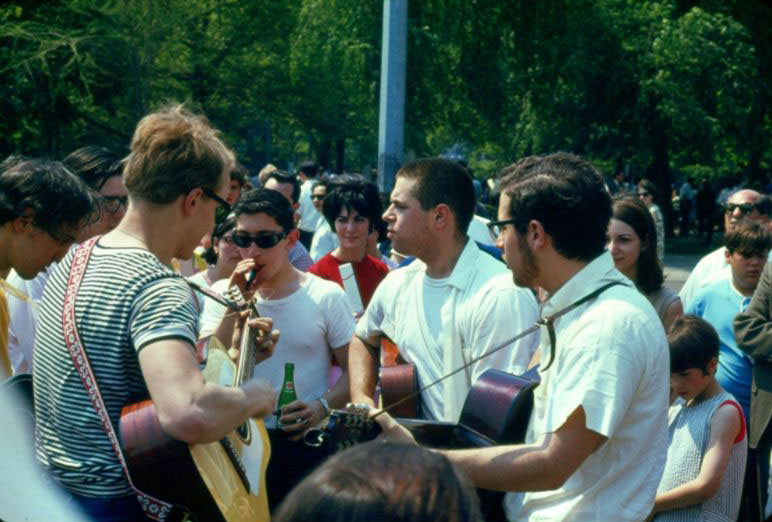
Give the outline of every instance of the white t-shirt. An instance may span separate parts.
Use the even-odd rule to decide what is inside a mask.
[[[276,391],[280,390],[283,380],[285,362],[295,363],[294,375],[297,395],[300,400],[309,401],[317,399],[328,390],[327,379],[331,363],[332,349],[347,346],[353,336],[355,324],[352,311],[342,289],[336,284],[306,272],[300,288],[283,299],[269,300],[258,299],[257,308],[261,315],[273,319],[274,329],[280,330],[280,337],[272,356],[255,367],[254,375],[268,379]],[[219,324],[226,308],[213,300],[207,298],[201,320],[201,337],[211,334]],[[227,288],[228,280],[219,280],[212,285],[211,289],[222,294]],[[270,416],[265,419],[266,426],[272,428],[276,426],[276,417]]]
[[[309,250],[309,254],[315,263],[316,262],[339,246],[339,240],[336,233],[332,230],[326,220],[324,220],[315,233]]]
[[[585,412],[587,428],[606,437],[607,441],[585,460],[558,490],[506,495],[505,506],[509,521],[642,521],[650,514],[666,459],[669,382],[669,351],[663,327],[652,306],[614,266],[610,253],[604,252],[563,285],[544,305],[543,314],[548,315],[570,305],[606,283],[613,281],[623,282],[555,320],[556,339],[555,362],[545,371],[540,371],[542,381],[534,392],[534,406],[525,443],[539,443],[546,435],[559,429],[574,410],[581,406]],[[540,345],[542,369],[550,359],[549,336],[543,331]]]
[[[32,279],[26,281],[13,270],[11,270],[6,280],[9,285],[28,297],[29,300],[21,298],[6,290],[6,296],[9,312],[9,325],[8,350],[14,374],[19,373],[32,373],[33,363],[33,355],[39,308],[46,282],[58,263],[54,262]]]
[[[503,264],[478,248],[474,241],[468,240],[447,282],[449,294],[441,308],[441,331],[431,328],[426,319],[423,291],[426,265],[418,259],[410,265],[391,271],[377,288],[364,314],[357,324],[356,335],[363,339],[383,334],[395,342],[404,358],[416,365],[419,382],[424,385],[440,378],[512,337],[538,319],[538,305],[532,291],[514,286],[511,274]],[[525,371],[538,342],[538,334],[533,334],[474,364],[464,372],[460,372],[423,392],[421,397],[423,414],[430,419],[457,422],[470,387],[486,369],[495,368],[517,374]]]
[[[299,201],[300,222],[298,228],[303,231],[310,232],[315,232],[324,220],[322,214],[317,211],[312,202],[311,197],[312,188],[317,179],[307,179],[301,186]]]
[[[423,294],[422,298],[423,304],[423,311],[428,329],[435,343],[439,346],[440,334],[444,330],[443,326],[448,326],[442,324],[443,307],[449,304],[449,299],[452,289],[448,282],[449,278],[435,279],[425,275],[423,279]]]

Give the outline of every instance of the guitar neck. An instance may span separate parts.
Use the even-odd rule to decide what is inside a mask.
[[[252,377],[256,363],[256,351],[253,346],[250,346],[251,328],[246,324],[249,318],[253,318],[258,316],[257,309],[253,302],[250,306],[250,313],[249,317],[245,322],[240,342],[239,360],[238,361],[237,372],[234,385],[238,386]]]

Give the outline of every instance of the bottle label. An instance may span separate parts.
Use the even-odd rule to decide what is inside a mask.
[[[294,391],[295,387],[294,386],[294,382],[292,381],[287,381],[289,382],[285,382],[284,386],[287,391]]]

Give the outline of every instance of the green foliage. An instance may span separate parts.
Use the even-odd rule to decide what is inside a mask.
[[[772,7],[760,1],[736,2],[653,0],[554,0],[546,3],[517,0],[416,0],[409,2],[407,86],[405,139],[408,156],[434,155],[451,148],[463,150],[475,175],[483,179],[524,155],[569,149],[594,160],[607,174],[626,165],[667,187],[673,172],[711,178],[744,173],[759,180],[772,166],[772,81]],[[101,144],[124,152],[136,121],[150,110],[174,99],[206,113],[236,150],[241,161],[255,171],[268,161],[284,167],[312,157],[331,167],[361,172],[376,164],[382,1],[321,0],[244,2],[236,0],[71,0],[42,3],[19,2],[0,5],[0,68],[5,80],[0,87],[0,152],[59,157],[84,144]]]

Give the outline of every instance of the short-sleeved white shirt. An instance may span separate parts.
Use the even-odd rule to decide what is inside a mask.
[[[667,443],[667,413],[669,386],[669,354],[664,329],[652,306],[614,266],[610,253],[605,252],[586,266],[555,293],[544,305],[543,314],[548,315],[570,305],[608,282],[617,281],[624,283],[608,289],[596,298],[557,319],[555,323],[556,342],[555,360],[546,371],[540,370],[542,382],[535,390],[534,405],[526,442],[534,444],[561,427],[572,412],[581,406],[586,414],[586,427],[609,439],[586,459],[561,488],[551,491],[508,494],[504,502],[510,521],[641,521],[650,513],[665,463]],[[550,355],[548,336],[543,330],[540,346],[542,368],[547,365]]]
[[[690,274],[680,291],[679,296],[685,309],[704,287],[714,282],[722,280],[731,276],[731,272],[725,256],[725,247],[722,246],[701,258]]]
[[[5,292],[9,311],[9,327],[8,350],[14,373],[32,373],[33,363],[33,354],[38,316],[38,311],[46,282],[57,263],[53,263],[31,280],[25,280],[12,269],[6,280],[8,284],[25,295],[27,299],[23,299],[10,292]]]
[[[331,366],[332,349],[348,345],[354,333],[353,313],[342,289],[336,284],[306,272],[300,288],[283,299],[270,300],[258,299],[257,308],[261,315],[273,319],[274,329],[280,330],[280,337],[272,356],[255,367],[254,375],[268,379],[276,391],[280,390],[283,380],[285,362],[295,363],[294,377],[297,395],[300,400],[308,401],[317,399],[327,391],[328,373]],[[223,306],[211,299],[207,298],[201,320],[201,337],[214,332],[226,311]],[[214,292],[223,293],[227,288],[228,280],[224,279],[214,283],[211,288]],[[275,417],[266,417],[266,427],[275,427]]]
[[[449,297],[441,305],[441,332],[430,331],[425,315],[423,291],[427,265],[417,259],[407,266],[391,271],[378,287],[356,329],[356,335],[363,339],[378,335],[386,335],[397,344],[403,357],[416,365],[419,381],[422,386],[434,381],[460,367],[466,362],[497,346],[532,324],[538,317],[538,304],[530,290],[516,287],[505,265],[480,250],[472,240],[468,240],[447,282],[450,289]],[[538,344],[538,334],[533,334],[472,365],[468,371],[459,373],[422,393],[423,414],[429,418],[457,422],[471,384],[487,369],[495,368],[515,374],[524,372]]]

